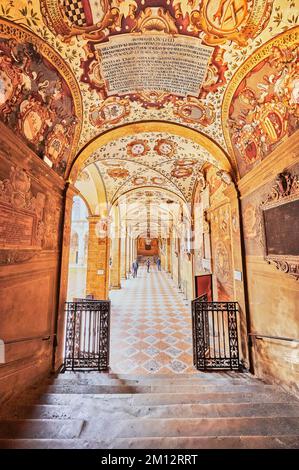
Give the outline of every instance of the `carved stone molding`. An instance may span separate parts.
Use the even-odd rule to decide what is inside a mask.
[[[17,250],[1,250],[0,248],[0,266],[24,263],[30,260],[39,254],[38,250],[23,251]]]
[[[267,197],[265,201],[263,201],[262,206],[263,208],[267,208],[271,205],[275,206],[277,201],[279,204],[280,202],[284,203],[289,202],[294,199],[299,199],[299,175],[293,175],[288,171],[285,170],[277,175],[275,183],[271,190],[271,193]]]
[[[299,278],[299,262],[298,257],[289,257],[276,255],[275,257],[269,256],[266,257],[266,261],[270,264],[274,265],[278,270],[282,272],[290,275],[296,279],[297,281]]]
[[[267,237],[266,218],[267,212],[268,210],[279,209],[279,207],[285,206],[285,210],[290,210],[290,203],[299,203],[299,176],[288,171],[285,170],[277,175],[275,182],[270,191],[260,206],[263,226],[262,235],[263,235],[264,253],[265,260],[270,264],[272,264],[279,270],[292,276],[297,280],[299,279],[299,252],[298,241],[294,249],[294,243],[292,243],[292,252],[286,254],[274,253],[269,252],[269,233]],[[296,225],[292,225],[292,221],[298,224],[298,222],[290,220],[289,235],[290,245],[294,238],[298,240],[298,235]],[[285,229],[285,220],[278,220],[277,231]],[[295,220],[299,215],[295,205],[292,213],[295,213]],[[281,250],[283,252],[287,251],[284,246]],[[289,212],[287,217],[290,219]]]

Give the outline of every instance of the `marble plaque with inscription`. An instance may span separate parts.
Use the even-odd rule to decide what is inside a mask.
[[[4,247],[9,246],[14,246],[31,247],[34,243],[34,239],[35,217],[33,214],[29,214],[22,211],[19,211],[14,208],[7,207],[1,204],[0,207],[0,246]]]
[[[128,34],[110,37],[108,42],[96,46],[101,57],[101,73],[107,87],[108,96],[116,94],[120,95],[138,92],[156,90],[183,96],[198,96],[207,71],[207,67],[213,51],[212,47],[203,45],[199,39],[186,36],[175,37],[166,35],[142,35]]]

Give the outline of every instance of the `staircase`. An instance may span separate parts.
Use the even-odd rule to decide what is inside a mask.
[[[246,373],[241,374],[230,372],[182,374],[168,376],[154,375],[139,376],[91,373],[66,373],[28,391],[18,402],[18,406],[1,411],[0,430],[0,448],[87,448],[158,449],[277,448],[299,448],[299,401],[276,386],[267,385]]]

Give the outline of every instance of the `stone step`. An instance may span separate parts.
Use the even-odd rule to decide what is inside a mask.
[[[194,449],[299,449],[299,435],[291,436],[277,435],[271,436],[212,436],[190,437],[142,438],[130,438],[116,439],[107,445],[107,441],[76,439],[0,439],[0,449],[110,449]]]
[[[114,419],[110,414],[100,419],[93,417],[87,421],[81,420],[53,420],[39,419],[9,420],[0,422],[0,439],[7,439],[19,438],[28,439],[34,438],[45,439],[63,439],[80,438],[87,440],[99,440],[112,443],[117,438],[134,438],[163,437],[167,438],[171,437],[194,436],[232,436],[251,435],[256,436],[263,435],[267,436],[276,435],[299,435],[299,418],[281,417],[249,417],[235,418],[228,417],[222,418],[183,418],[155,419],[151,418],[143,419],[124,419],[120,420]]]
[[[83,419],[87,420],[91,417],[101,417],[110,414],[113,420],[117,420],[131,417],[156,418],[172,418],[239,417],[299,417],[299,404],[285,403],[230,403],[200,404],[188,404],[156,405],[152,406],[145,405],[135,406],[124,403],[117,405],[105,402],[105,406],[101,403],[82,403],[80,407],[67,405],[29,405],[20,407],[11,414],[12,419],[22,419],[26,418],[35,419]]]
[[[108,387],[115,391],[119,387],[126,387],[133,390],[139,390],[142,388],[147,391],[152,387],[164,389],[165,386],[170,390],[174,390],[178,387],[204,387],[229,388],[237,386],[248,387],[256,386],[259,387],[264,387],[265,384],[258,382],[243,382],[232,379],[233,380],[226,380],[224,379],[218,382],[203,380],[198,380],[178,381],[180,382],[159,380],[151,381],[115,381],[111,382],[107,381],[103,382],[98,382],[93,380],[85,381],[80,380],[76,381],[70,380],[52,382],[48,381],[42,386],[37,386],[31,389],[33,391],[37,391],[41,390],[45,391],[58,389],[57,390],[65,389],[72,390],[87,388],[96,390],[96,387]]]
[[[70,377],[66,378],[62,377],[58,377],[54,380],[48,379],[45,383],[49,385],[65,385],[69,386],[86,385],[125,385],[129,386],[134,385],[145,385],[143,386],[153,385],[157,386],[164,385],[172,386],[200,385],[215,385],[224,386],[227,384],[235,385],[256,384],[264,384],[260,381],[256,380],[254,381],[248,378],[247,380],[235,378],[224,377],[216,379],[204,376],[200,377],[191,377],[183,379],[178,379],[171,377],[160,378],[150,377],[141,377],[134,379],[112,379],[108,377],[94,376],[86,377]]]
[[[122,406],[126,403],[133,405],[156,405],[210,403],[256,403],[257,401],[260,403],[298,403],[296,398],[286,393],[274,391],[260,392],[257,396],[256,392],[219,392],[193,393],[167,393],[125,394],[95,394],[70,394],[64,393],[48,394],[44,394],[40,396],[32,395],[27,395],[23,397],[23,403],[33,403],[55,405],[72,405],[81,406],[87,403],[98,403],[107,406],[107,404],[112,403]]]
[[[277,390],[277,387],[273,385],[255,384],[234,384],[228,383],[220,387],[218,384],[190,385],[139,385],[139,384],[130,386],[124,385],[104,385],[82,384],[73,384],[49,385],[42,388],[37,388],[37,391],[41,393],[49,393],[88,394],[109,394],[132,393],[136,394],[145,393],[201,393],[208,392],[212,393],[221,390],[228,392],[232,391],[241,392],[254,392],[259,393],[265,391],[273,391]]]
[[[104,420],[91,419],[87,422],[80,436],[83,439],[97,439],[102,437],[114,439],[116,438],[141,437],[154,437],[207,436],[211,435],[216,436],[264,435],[268,436],[280,434],[283,435],[299,435],[299,421],[297,417],[293,418],[289,417],[241,417],[209,418],[184,418],[180,419],[176,418],[158,419],[160,418],[133,419],[114,421],[111,416],[107,416]]]
[[[115,449],[299,449],[299,435],[291,436],[282,435],[264,436],[211,436],[189,437],[175,437],[141,438],[129,438],[115,439],[112,444]]]
[[[36,420],[26,419],[21,419],[17,420],[12,420],[0,421],[0,439],[15,438],[20,438],[45,438],[68,439],[78,438],[80,435],[84,425],[84,420],[50,420],[40,419]]]
[[[123,373],[110,373],[106,375],[109,377],[115,379],[115,378],[123,380],[165,380],[176,380],[197,379],[201,379],[203,378],[209,380],[233,379],[242,380],[259,381],[259,379],[251,374],[247,372],[241,373],[237,371],[223,371],[209,372],[197,371],[193,373],[173,373],[169,375],[156,373],[142,375],[138,374],[130,373],[125,374]],[[67,373],[65,374],[61,374],[60,377],[66,376],[66,374],[73,374],[71,373]],[[89,374],[98,374],[93,372],[92,372]]]

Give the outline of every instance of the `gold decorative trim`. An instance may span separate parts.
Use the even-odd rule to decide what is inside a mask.
[[[221,117],[223,133],[228,150],[233,161],[233,166],[236,167],[239,176],[239,173],[236,159],[232,145],[228,128],[229,112],[232,99],[239,85],[244,78],[254,67],[271,54],[273,46],[289,47],[299,40],[299,25],[293,28],[268,41],[252,54],[239,68],[231,79],[223,97]]]
[[[74,135],[71,152],[72,158],[76,155],[77,148],[81,133],[83,118],[83,110],[82,99],[80,89],[76,79],[73,73],[62,57],[50,46],[44,41],[33,33],[21,26],[1,18],[0,21],[0,37],[6,38],[8,39],[13,38],[20,42],[20,43],[29,42],[36,46],[40,54],[47,59],[63,78],[67,84],[73,99],[77,123]],[[67,165],[66,174],[68,173],[71,164],[70,160]]]

